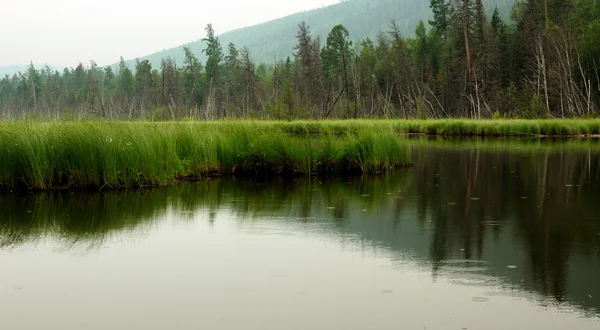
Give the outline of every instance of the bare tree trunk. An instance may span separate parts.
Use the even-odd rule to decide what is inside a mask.
[[[331,112],[340,99],[340,98],[344,92],[346,88],[345,85],[342,89],[334,102],[331,107],[325,115],[325,118],[326,120],[329,116]]]
[[[545,32],[546,34],[549,30],[549,23],[548,6],[548,0],[544,0],[544,4],[545,18]]]
[[[538,63],[540,71],[541,69],[542,74],[543,84],[545,97],[546,109],[547,114],[551,113],[550,112],[549,100],[548,91],[548,87],[546,69],[546,64],[544,52],[541,37],[539,37],[538,40],[538,54],[539,58]]]
[[[174,102],[171,94],[169,95],[170,99],[170,103],[168,105],[172,118],[172,120],[175,120],[175,116],[173,108],[175,106],[175,102]]]
[[[354,92],[356,100],[355,107],[355,118],[359,117],[358,116],[359,109],[359,105],[360,103],[362,109],[362,103],[360,78],[360,74],[359,69],[357,64],[357,60],[355,60],[353,71],[353,84],[355,88]]]
[[[277,58],[275,58],[275,62],[274,81],[273,96],[274,100],[274,104],[276,104],[278,103],[279,93],[279,73],[277,61]]]
[[[372,75],[373,79],[371,82],[371,111],[369,112],[369,116],[371,116],[373,115],[373,111],[375,111],[375,75]]]
[[[32,91],[33,98],[34,102],[34,108],[37,108],[37,100],[36,96],[35,85],[33,81],[33,79],[31,79]]]
[[[474,76],[474,83],[476,99],[476,108],[477,118],[480,119],[481,119],[481,105],[479,93],[478,80],[478,79],[475,73]]]
[[[209,93],[207,103],[205,110],[205,120],[209,120],[213,118],[214,106],[214,97],[213,80],[211,79],[209,87]]]
[[[343,48],[341,52],[342,56],[342,63],[344,70],[344,86],[343,90],[347,91],[346,92],[346,113],[349,114],[350,112],[350,108],[349,101],[350,103],[349,91],[349,87],[347,75],[346,55],[344,50]],[[355,111],[354,117],[355,119],[357,118],[357,114]]]
[[[471,51],[469,43],[469,8],[468,1],[463,0],[463,28],[465,47],[466,54],[467,74],[467,88],[470,92],[471,83],[472,81],[472,63]]]

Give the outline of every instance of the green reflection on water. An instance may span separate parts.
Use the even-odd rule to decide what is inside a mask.
[[[463,285],[477,284],[490,278],[516,291],[538,292],[557,304],[570,304],[597,316],[600,311],[600,288],[595,285],[600,269],[600,151],[597,141],[502,141],[460,140],[444,141],[419,138],[413,145],[414,168],[400,171],[391,176],[338,178],[325,180],[315,178],[292,181],[255,182],[231,179],[224,179],[146,190],[112,192],[104,194],[66,193],[0,196],[0,247],[7,249],[48,237],[56,238],[67,246],[82,244],[99,248],[108,237],[118,236],[125,240],[131,234],[151,230],[153,223],[171,217],[178,221],[187,221],[187,216],[205,211],[211,224],[220,210],[229,210],[237,221],[259,221],[275,218],[299,224],[316,224],[329,235],[340,237],[352,235],[373,246],[383,247],[395,253],[411,256],[435,277],[448,275],[448,271],[460,266],[483,274],[461,280]],[[484,263],[453,262],[457,260],[478,260]]]

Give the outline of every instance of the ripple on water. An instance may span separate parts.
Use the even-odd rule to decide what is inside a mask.
[[[475,273],[484,272],[488,270],[488,268],[486,267],[481,267],[471,266],[461,267],[457,266],[455,267],[449,266],[443,265],[445,266],[441,266],[440,271],[454,274],[457,273]]]
[[[500,224],[500,222],[498,221],[493,221],[489,220],[487,221],[482,221],[481,224],[487,226],[499,226]]]
[[[498,278],[484,274],[483,273],[489,270],[484,260],[454,259],[445,260],[440,263],[439,271],[441,275],[447,278],[449,282],[462,285],[471,286],[489,286],[498,284],[499,282]]]
[[[450,282],[455,284],[467,286],[493,286],[499,284],[499,279],[495,277],[482,274],[455,274],[448,276]]]
[[[568,307],[568,304],[564,302],[558,300],[554,298],[545,298],[543,299],[539,299],[537,300],[538,304],[544,307],[563,308]]]
[[[487,262],[483,260],[459,259],[447,259],[449,260],[444,260],[440,263],[445,264],[484,264]]]
[[[474,297],[472,300],[475,302],[479,302],[481,303],[489,301],[489,298],[483,297]]]

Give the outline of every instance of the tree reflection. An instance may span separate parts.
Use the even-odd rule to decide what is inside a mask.
[[[220,210],[226,209],[241,223],[274,216],[307,225],[312,222],[322,225],[322,229],[340,237],[350,233],[363,239],[364,246],[382,245],[398,254],[410,253],[430,267],[434,277],[442,275],[444,263],[453,259],[482,260],[486,262],[488,275],[499,277],[508,285],[524,290],[529,290],[583,307],[600,312],[600,291],[589,283],[600,273],[600,206],[597,196],[600,191],[600,148],[590,142],[525,141],[521,143],[471,140],[459,141],[435,141],[415,142],[413,158],[416,165],[411,170],[399,170],[395,175],[370,178],[308,179],[285,181],[256,182],[232,179],[213,180],[148,190],[111,192],[104,194],[70,193],[6,195],[0,197],[0,248],[6,249],[49,236],[59,239],[67,246],[85,244],[98,247],[110,237],[119,235],[125,239],[133,231],[148,231],[154,222],[186,212],[192,214],[206,213],[209,224],[219,226],[215,221]],[[519,273],[506,273],[509,265],[518,266]]]

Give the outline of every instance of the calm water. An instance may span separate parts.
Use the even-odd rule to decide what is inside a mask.
[[[600,329],[600,141],[553,142],[455,141],[415,142],[414,168],[387,177],[257,183],[227,179],[136,192],[9,195],[0,196],[0,329],[430,329]]]

